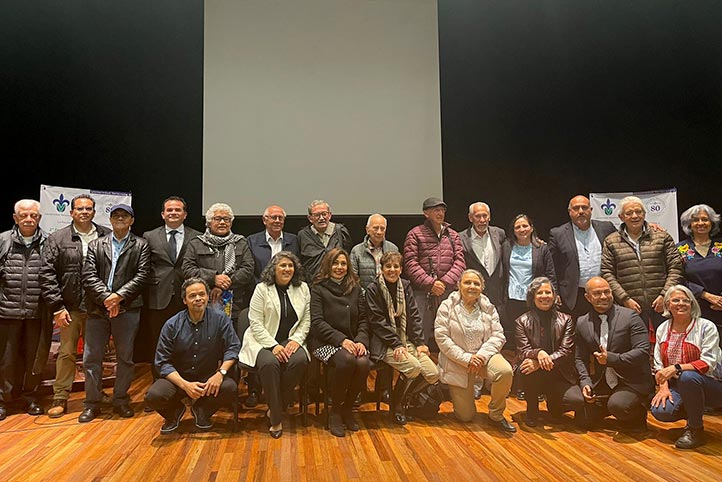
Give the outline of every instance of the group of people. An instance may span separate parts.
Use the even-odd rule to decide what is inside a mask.
[[[328,427],[336,437],[360,429],[352,410],[373,363],[389,366],[399,373],[391,394],[392,421],[405,425],[408,401],[434,383],[446,384],[458,420],[471,421],[482,385],[490,386],[489,423],[507,433],[517,430],[503,415],[515,373],[527,404],[525,423],[533,428],[547,415],[552,421],[571,409],[585,426],[592,426],[610,413],[628,430],[644,430],[651,398],[652,415],[663,421],[686,419],[688,424],[675,446],[686,449],[704,444],[703,415],[706,408],[722,405],[722,353],[718,344],[722,317],[722,243],[717,236],[721,217],[708,205],[696,205],[683,213],[680,224],[689,238],[676,245],[667,232],[646,222],[644,202],[631,195],[620,202],[620,227],[592,220],[589,198],[577,195],[568,202],[570,222],[551,230],[548,242],[540,240],[528,215],[516,215],[507,232],[491,224],[491,208],[483,201],[469,205],[469,228],[457,234],[445,221],[447,206],[440,198],[427,198],[421,207],[426,221],[409,232],[401,249],[386,239],[387,220],[379,213],[369,216],[364,240],[353,247],[347,227],[333,222],[329,203],[315,200],[308,208],[309,224],[296,235],[283,231],[286,214],[280,206],[269,206],[262,215],[265,230],[246,237],[232,232],[233,210],[219,202],[207,209],[205,233],[184,225],[188,210],[183,198],[172,196],[162,202],[163,226],[139,236],[133,234],[134,208],[120,203],[110,209],[110,230],[93,222],[96,201],[84,194],[71,200],[71,224],[47,236],[39,227],[40,204],[29,199],[16,202],[13,229],[0,234],[0,420],[6,417],[12,396],[22,395],[28,414],[44,414],[37,395],[40,374],[47,361],[53,322],[61,337],[50,417],[65,415],[75,373],[76,346],[82,332],[86,399],[78,421],[87,423],[102,413],[102,360],[112,334],[118,366],[111,405],[122,418],[134,416],[127,391],[133,378],[133,348],[142,313],[154,343],[153,383],[146,396],[146,406],[164,417],[161,433],[175,432],[187,408],[182,399],[189,397],[196,427],[209,429],[213,413],[236,394],[237,381],[230,374],[235,361],[253,369],[247,404],[256,404],[262,388],[268,407],[269,434],[281,437],[283,415],[312,358],[334,371]],[[546,399],[548,415],[538,410],[541,399]],[[241,317],[247,317],[248,329],[239,331]],[[654,353],[654,376],[649,368]]]

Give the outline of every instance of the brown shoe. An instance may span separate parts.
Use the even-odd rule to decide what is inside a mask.
[[[63,416],[67,411],[67,401],[59,399],[54,399],[51,406],[47,413],[50,418],[59,418]]]

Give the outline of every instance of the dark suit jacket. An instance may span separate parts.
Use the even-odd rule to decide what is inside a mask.
[[[550,279],[555,290],[558,291],[558,286],[552,258],[550,250],[546,244],[538,246],[532,246],[532,278],[544,276]],[[502,261],[504,265],[504,287],[503,292],[505,301],[508,299],[508,287],[510,263],[510,259],[512,248],[511,242],[507,239],[502,247],[503,256]]]
[[[184,236],[180,252],[174,264],[171,260],[169,246],[166,235],[165,224],[155,229],[144,233],[143,237],[151,248],[151,280],[145,294],[146,308],[154,310],[161,310],[166,308],[169,304],[173,295],[180,296],[180,290],[184,279],[182,267],[183,259],[189,241],[202,233],[184,225]]]
[[[608,355],[607,366],[615,369],[621,383],[642,395],[648,395],[654,386],[650,368],[650,346],[648,330],[640,316],[632,310],[614,304],[608,313],[609,333],[607,348]],[[594,389],[604,376],[604,367],[598,363],[593,353],[599,351],[599,338],[594,329],[594,320],[599,320],[597,312],[593,311],[577,319],[575,342],[576,348],[576,366],[580,376],[580,388],[589,385]]]
[[[463,248],[464,255],[467,269],[475,269],[483,274],[485,285],[484,293],[495,306],[499,310],[505,298],[504,295],[505,275],[504,264],[502,261],[502,247],[506,239],[506,235],[504,230],[495,226],[489,226],[488,230],[493,247],[497,255],[497,264],[494,270],[490,275],[483,266],[472,248],[472,235],[473,226],[459,233],[459,235]]]
[[[560,295],[565,306],[570,310],[574,309],[577,299],[579,279],[579,261],[572,223],[568,223],[551,229],[548,244],[551,251],[559,286]],[[591,227],[595,232],[602,246],[605,237],[617,230],[611,222],[592,220]]]
[[[266,239],[266,230],[249,235],[247,239],[250,248],[255,262],[254,277],[256,283],[260,282],[260,274],[270,261],[271,257],[271,248]],[[299,257],[299,247],[297,237],[295,234],[284,232],[282,233],[283,239],[282,250],[289,251]]]

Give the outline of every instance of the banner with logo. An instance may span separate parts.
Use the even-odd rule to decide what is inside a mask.
[[[620,201],[627,196],[636,196],[641,199],[646,209],[646,214],[645,218],[647,222],[657,223],[671,235],[675,242],[679,240],[678,228],[677,193],[675,188],[663,190],[640,192],[608,193],[590,193],[590,202],[593,209],[592,214],[592,219],[612,222],[618,227],[621,223],[619,213],[621,208]]]
[[[52,233],[56,230],[66,226],[71,222],[70,211],[70,201],[79,194],[89,194],[96,202],[96,213],[93,221],[110,229],[109,210],[113,205],[121,203],[132,206],[132,193],[123,192],[101,191],[88,189],[63,187],[40,185],[41,218],[40,227],[48,233]]]

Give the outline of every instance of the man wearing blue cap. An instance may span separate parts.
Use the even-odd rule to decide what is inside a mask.
[[[105,236],[90,242],[83,270],[83,282],[86,293],[86,308],[89,316],[86,322],[84,353],[83,360],[86,379],[85,383],[86,397],[79,422],[89,422],[101,414],[99,404],[102,398],[102,362],[106,347],[112,334],[116,351],[117,367],[113,399],[114,412],[125,418],[133,417],[134,412],[129,403],[128,391],[134,375],[133,348],[136,334],[138,330],[143,287],[150,281],[151,259],[150,249],[146,241],[130,232],[134,219],[134,211],[129,205],[117,204],[110,209],[110,221],[113,231],[111,236]]]

